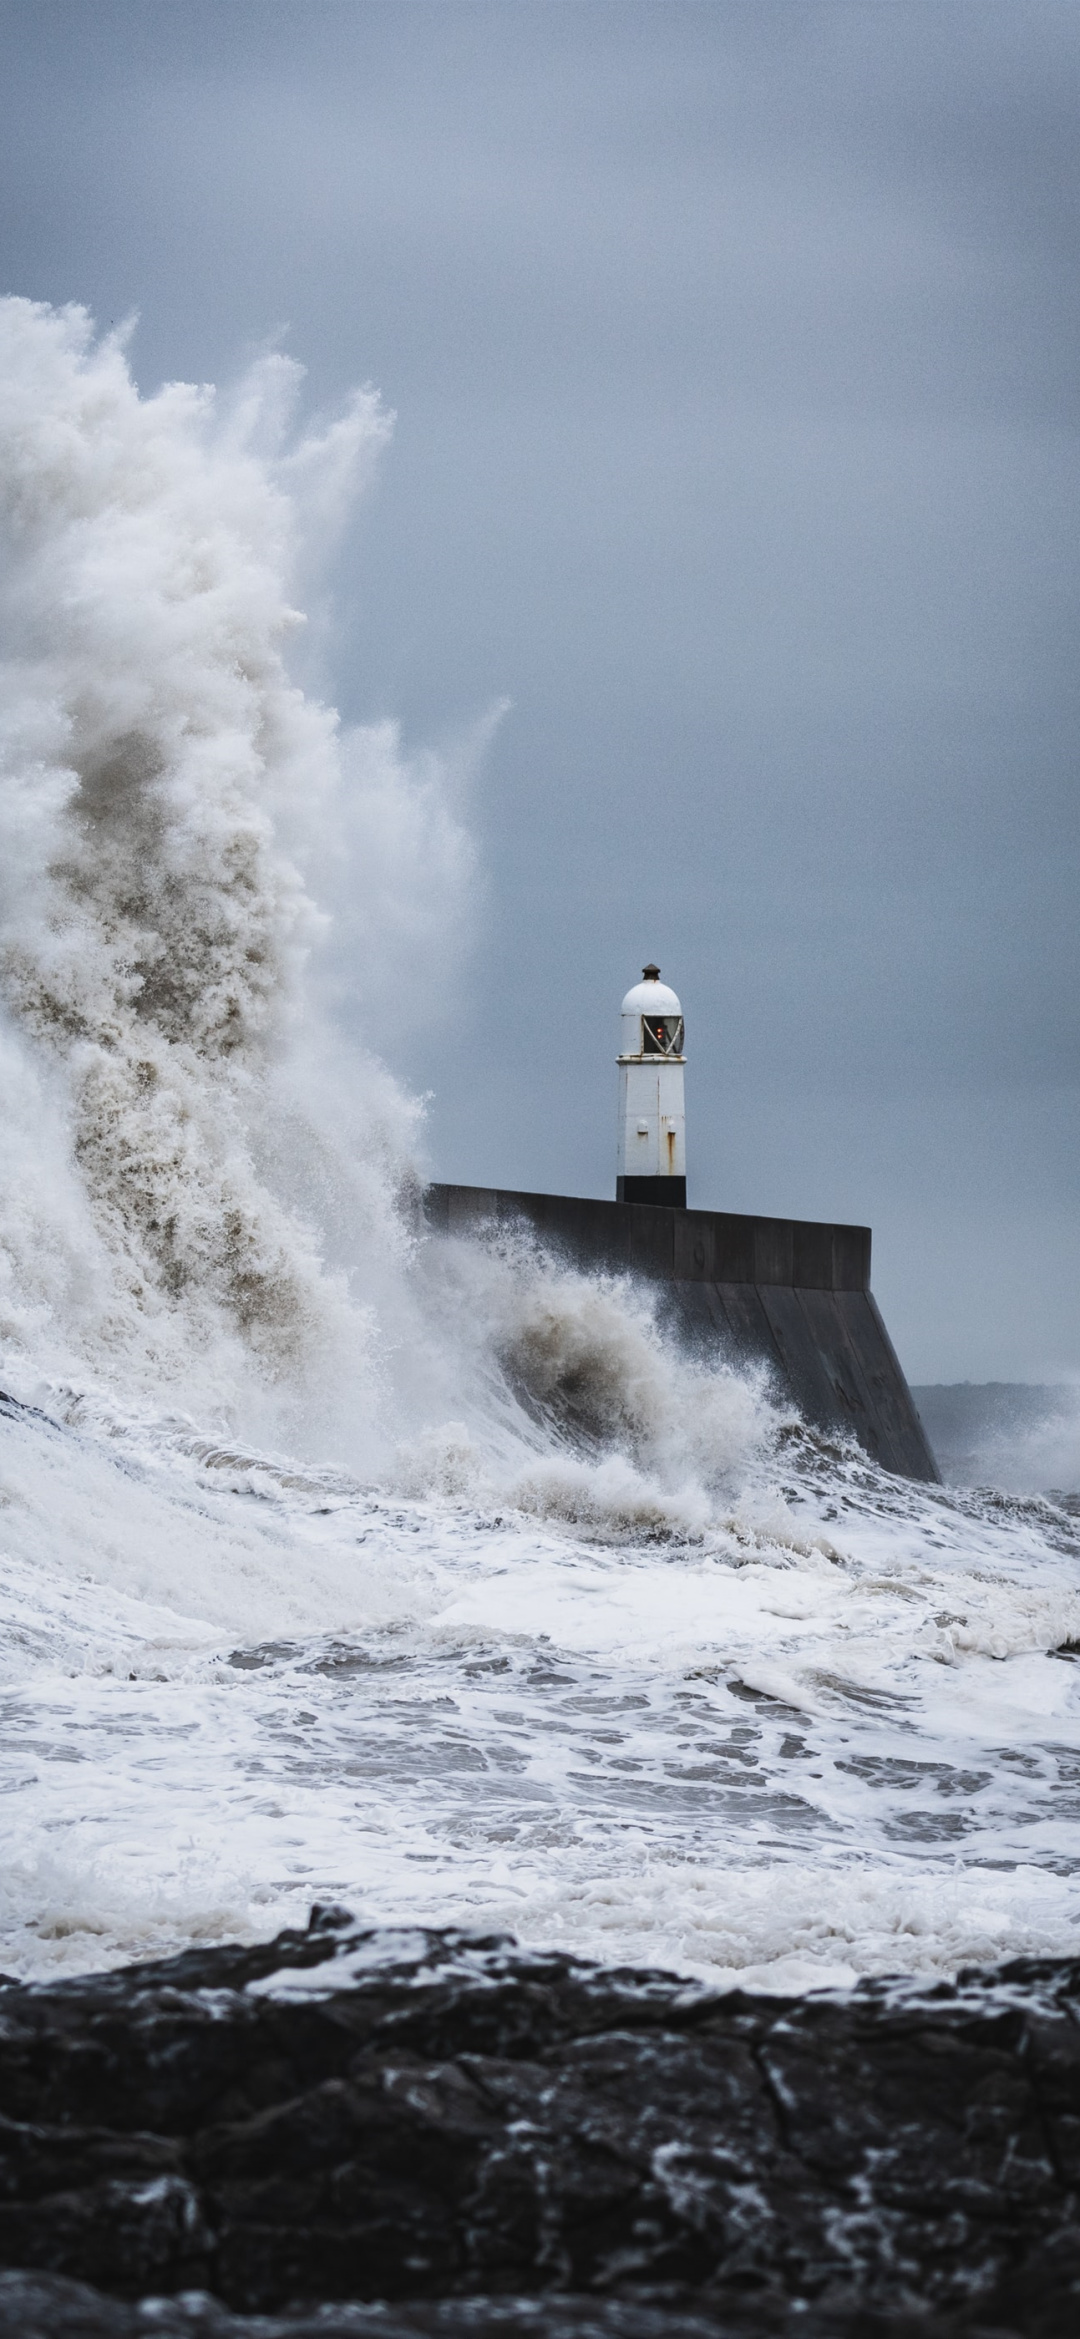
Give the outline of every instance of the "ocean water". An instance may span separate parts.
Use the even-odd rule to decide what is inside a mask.
[[[422,1230],[423,1116],[386,1063],[357,1049],[350,1031],[383,1028],[388,998],[422,1017],[467,935],[476,874],[451,762],[407,756],[392,725],[344,729],[320,694],[321,641],[295,604],[319,605],[319,561],[389,433],[372,393],[297,433],[298,369],[271,357],[225,398],[177,385],[140,397],[120,339],[97,340],[83,313],[0,303],[0,528],[3,538],[0,1256],[1,1968],[24,1976],[81,1970],[201,1940],[266,1935],[330,1898],[374,1921],[466,1922],[598,1956],[782,1990],[1078,1947],[1080,1936],[1080,1525],[1065,1498],[903,1483],[808,1429],[761,1379],[691,1361],[664,1343],[646,1290],[569,1270],[521,1235],[486,1247],[434,1242]]]

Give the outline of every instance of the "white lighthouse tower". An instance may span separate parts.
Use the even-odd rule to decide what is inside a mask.
[[[680,1002],[674,991],[660,981],[660,969],[650,962],[643,970],[643,980],[628,991],[622,1003],[622,1041],[619,1059],[618,1199],[686,1208],[684,1074],[684,1024]]]

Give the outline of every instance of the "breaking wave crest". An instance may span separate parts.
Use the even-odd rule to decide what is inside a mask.
[[[303,991],[304,964],[328,937],[309,885],[321,846],[352,834],[380,865],[385,891],[415,894],[410,957],[427,907],[461,894],[470,854],[430,769],[410,769],[391,726],[343,735],[334,714],[295,686],[284,653],[303,622],[289,600],[290,577],[306,552],[305,523],[358,488],[390,429],[373,392],[360,391],[329,424],[288,443],[285,430],[300,371],[278,356],[263,360],[229,402],[179,383],[140,397],[118,336],[95,343],[87,315],[10,300],[0,305],[0,531],[4,556],[2,702],[2,1069],[7,1093],[3,1337],[53,1361],[209,1385],[220,1399],[246,1371],[269,1384],[297,1377],[344,1340],[355,1368],[373,1327],[356,1304],[357,1236],[401,1256],[400,1194],[414,1184],[417,1109],[381,1066],[349,1060],[344,1033],[333,1051],[333,1109],[352,1146],[334,1145],[303,1064],[325,1049]],[[335,1269],[325,1220],[346,1203],[353,1225]]]
[[[490,1241],[434,1244],[422,1266],[426,1320],[439,1330],[442,1354],[453,1358],[456,1394],[468,1404],[468,1419],[451,1421],[398,1449],[398,1482],[406,1490],[505,1500],[540,1516],[617,1539],[684,1539],[700,1535],[723,1493],[770,1440],[783,1416],[769,1399],[763,1373],[736,1370],[717,1359],[706,1365],[680,1353],[665,1336],[655,1294],[628,1278],[581,1272],[554,1259],[523,1229]]]

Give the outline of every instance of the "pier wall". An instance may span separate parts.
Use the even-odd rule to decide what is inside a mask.
[[[636,1274],[663,1285],[668,1323],[688,1345],[733,1359],[765,1363],[779,1389],[791,1395],[806,1419],[821,1429],[851,1431],[868,1454],[893,1473],[937,1483],[938,1467],[870,1287],[871,1232],[869,1228],[441,1184],[427,1189],[425,1212],[432,1232],[467,1238],[524,1223],[553,1250],[580,1267]]]

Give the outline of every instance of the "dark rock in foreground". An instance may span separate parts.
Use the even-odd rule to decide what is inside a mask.
[[[1080,1962],[1024,1962],[932,1989],[897,1983],[793,2000],[710,1994],[662,1974],[598,1969],[489,1936],[360,1930],[343,1912],[321,1911],[308,1929],[255,1949],[225,1948],[63,1984],[0,1990],[0,2267],[0,2321],[0,2334],[58,2333],[69,2339],[248,2339],[536,2334],[538,2339],[691,2339],[797,2331],[803,2339],[930,2339],[961,2332],[1057,2339],[1080,2329]]]

